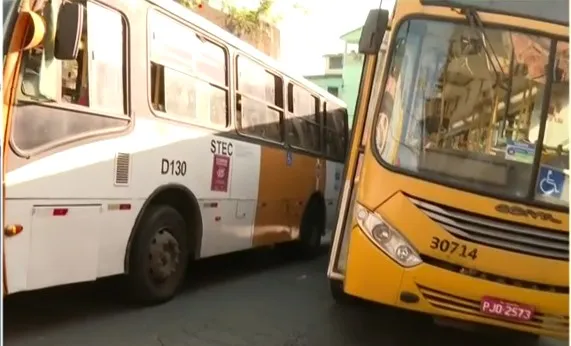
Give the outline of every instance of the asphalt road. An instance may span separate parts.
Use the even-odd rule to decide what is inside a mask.
[[[335,305],[330,297],[325,272],[327,261],[325,250],[323,256],[308,262],[285,260],[276,251],[262,250],[223,257],[204,261],[192,268],[192,277],[179,296],[168,304],[147,308],[137,308],[125,304],[119,296],[117,288],[120,282],[115,279],[11,296],[5,300],[4,327],[5,346],[66,346],[99,346],[176,346],[180,345],[205,346],[303,346],[307,345],[326,346],[459,346],[523,345],[518,341],[502,336],[481,334],[436,326],[425,316],[364,303],[348,306]],[[567,343],[541,339],[540,345],[567,345]]]

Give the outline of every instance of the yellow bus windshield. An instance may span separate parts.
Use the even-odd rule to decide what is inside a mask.
[[[569,134],[568,129],[569,76],[569,45],[566,38],[554,38],[522,32],[512,29],[486,26],[479,29],[464,22],[451,22],[429,19],[411,19],[401,23],[392,42],[389,70],[382,102],[374,130],[374,155],[387,167],[453,187],[510,199],[519,199],[562,207],[568,205]]]
[[[559,24],[569,26],[569,0],[550,0],[547,7],[544,2],[540,1],[497,0],[420,0],[424,5],[438,5],[446,7],[471,8],[481,11],[511,15],[526,18],[530,18],[546,22]]]

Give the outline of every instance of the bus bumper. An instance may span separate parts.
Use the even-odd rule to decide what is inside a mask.
[[[569,298],[568,294],[545,292],[505,285],[453,272],[424,263],[412,268],[403,268],[383,253],[356,227],[352,232],[350,244],[351,252],[348,259],[344,282],[344,290],[348,294],[379,303],[438,316],[511,329],[518,331],[564,339],[568,339],[568,322]],[[480,301],[484,296],[493,297],[532,306],[535,308],[535,316],[530,322],[518,322],[487,316],[480,312]]]

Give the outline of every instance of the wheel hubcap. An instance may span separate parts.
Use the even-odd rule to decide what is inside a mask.
[[[160,229],[154,236],[151,241],[149,255],[149,273],[152,279],[157,282],[163,282],[175,272],[179,263],[180,251],[179,244],[175,237],[166,229]]]

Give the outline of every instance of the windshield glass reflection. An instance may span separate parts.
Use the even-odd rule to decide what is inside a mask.
[[[423,20],[412,20],[400,26],[395,42],[388,80],[376,130],[376,144],[381,157],[386,162],[428,177],[470,189],[523,198],[529,196],[534,185],[532,167],[537,154],[544,160],[539,148],[541,117],[546,102],[550,114],[567,112],[568,90],[568,50],[560,49],[556,81],[553,86],[550,101],[545,101],[546,71],[552,39],[507,30],[486,28],[484,40],[475,28],[464,24]],[[567,181],[568,154],[567,113],[562,116],[549,116],[542,151],[559,147],[559,151],[552,150],[551,161],[567,162],[559,168]],[[562,197],[548,202],[567,204],[567,199]]]

